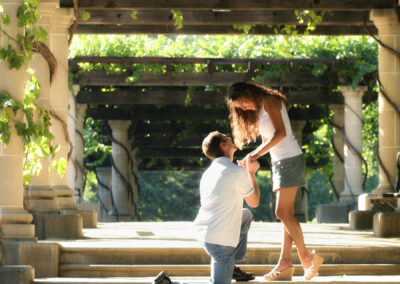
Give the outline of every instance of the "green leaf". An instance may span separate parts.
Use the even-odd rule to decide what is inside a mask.
[[[171,10],[171,11],[173,14],[173,18],[175,21],[174,25],[176,28],[178,30],[182,28],[183,28],[183,23],[182,25],[183,20],[183,16],[181,11]]]
[[[11,21],[10,20],[9,16],[6,14],[5,13],[2,17],[3,24],[5,25],[9,25]]]
[[[85,10],[82,14],[82,18],[85,22],[86,21],[90,20],[91,16],[90,12],[86,11]]]
[[[134,21],[135,20],[137,19],[137,11],[136,10],[132,10],[131,17]]]
[[[66,159],[61,157],[59,161],[54,161],[52,162],[53,170],[58,173],[61,177],[63,177],[67,169],[67,164],[68,164]]]

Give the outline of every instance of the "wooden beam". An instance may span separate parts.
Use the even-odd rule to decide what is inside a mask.
[[[174,25],[104,25],[79,25],[76,31],[77,34],[125,34],[170,35],[190,34],[203,35],[232,35],[245,34],[242,30],[234,28],[233,25],[216,25],[212,26],[206,25],[184,25],[181,29],[177,29]],[[316,29],[309,34],[314,35],[333,35],[337,36],[344,35],[368,35],[368,33],[363,26],[350,25],[333,25],[327,26],[321,25],[317,25]],[[262,25],[256,25],[247,33],[253,35],[269,35],[286,34],[283,30],[268,26]],[[297,26],[296,30],[299,36],[305,33],[306,27],[304,26]],[[373,34],[377,34],[377,30],[375,26],[370,26],[370,30]]]
[[[393,0],[368,0],[358,1],[338,0],[334,1],[328,0],[265,0],[249,0],[245,1],[241,0],[209,0],[205,1],[191,0],[137,0],[133,1],[129,0],[79,0],[79,8],[107,9],[129,9],[142,10],[146,9],[153,10],[189,9],[194,10],[315,10],[338,11],[348,10],[351,11],[358,11],[376,9],[389,9],[393,8]],[[73,7],[72,0],[60,0],[61,7]]]
[[[159,123],[138,123],[137,127],[132,130],[136,133],[150,134],[155,135],[153,134],[181,133],[187,130],[188,126],[191,130],[192,128],[192,133],[196,133],[204,136],[210,132],[216,130],[220,131],[222,133],[230,133],[231,131],[228,121],[225,125],[218,124],[217,122],[202,122],[204,121],[199,122],[193,121],[194,125],[187,126],[187,123],[172,121],[174,122],[168,123],[163,122]]]
[[[188,25],[248,25],[300,25],[298,19],[293,11],[261,11],[247,10],[225,12],[215,11],[204,11],[182,10],[183,21],[182,22],[183,26]],[[106,10],[80,9],[80,26],[89,25],[174,25],[173,13],[169,10],[143,10],[135,11],[136,18],[132,18],[132,11],[128,10]],[[336,11],[324,14],[323,21],[317,25],[346,25],[344,26],[354,25],[363,26],[365,11]],[[84,20],[82,17],[83,12],[87,12],[91,15],[89,20]],[[374,25],[373,22],[368,20],[366,25]]]
[[[117,120],[155,120],[153,121],[162,120],[226,120],[228,117],[228,112],[226,108],[220,109],[207,109],[192,107],[181,108],[175,107],[164,107],[160,109],[153,107],[149,107],[133,107],[130,111],[114,108],[104,108],[88,109],[86,115],[87,117],[91,117],[94,119]],[[289,117],[293,120],[314,120],[324,117],[325,113],[319,109],[311,106],[310,108],[291,108],[289,111]]]
[[[69,60],[69,65],[74,67],[79,63],[100,63],[109,64],[113,63],[118,64],[127,64],[148,63],[161,64],[165,65],[170,64],[209,64],[226,66],[224,65],[249,65],[249,64],[253,66],[271,64],[287,64],[291,65],[302,64],[311,64],[320,63],[329,64],[334,66],[342,64],[344,62],[354,61],[354,57],[347,57],[343,59],[337,59],[332,57],[310,58],[218,58],[178,57],[134,57],[102,56],[78,56]]]
[[[89,86],[158,86],[175,86],[179,87],[190,86],[229,86],[235,82],[246,81],[250,81],[259,74],[264,73],[247,73],[219,72],[210,73],[204,72],[182,72],[175,75],[167,74],[157,74],[146,72],[141,74],[140,78],[136,81],[131,83],[125,80],[129,77],[129,73],[115,74],[108,74],[104,72],[91,72],[78,75],[74,82],[82,87]],[[296,72],[292,72],[287,74],[285,78],[267,78],[261,83],[273,87],[288,86],[305,87],[316,86],[325,87],[343,85],[349,84],[349,82],[342,79],[338,78],[337,73],[331,72],[327,72],[323,75],[319,76],[315,76],[310,73]]]
[[[131,88],[109,92],[102,92],[99,90],[86,91],[84,90],[80,91],[76,97],[76,103],[81,104],[96,104],[101,105],[108,104],[131,105],[161,104],[166,105],[183,105],[188,103],[188,92],[184,90],[169,90],[151,91],[143,92],[139,91],[135,88]],[[338,92],[316,91],[289,91],[286,95],[291,104],[343,104],[343,98],[342,94]],[[189,95],[189,104],[225,104],[225,100],[224,97],[226,93],[207,91],[197,91]]]
[[[182,158],[206,158],[202,151],[200,146],[196,148],[177,148],[169,147],[165,148],[147,147],[140,147],[137,155],[141,158],[173,158],[177,159]],[[254,147],[248,147],[242,150],[238,150],[234,153],[236,158],[243,158],[250,152],[256,148]]]

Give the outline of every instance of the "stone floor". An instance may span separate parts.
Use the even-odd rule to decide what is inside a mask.
[[[117,223],[99,223],[96,229],[84,229],[84,238],[79,240],[48,240],[40,242],[58,242],[66,251],[93,250],[99,251],[103,249],[103,255],[110,251],[117,253],[123,251],[130,253],[139,250],[148,252],[168,248],[170,253],[183,248],[188,253],[192,250],[197,250],[201,248],[196,239],[196,235],[192,222],[121,222]],[[392,275],[370,273],[376,275],[347,275],[343,273],[339,275],[330,274],[329,269],[344,269],[343,261],[332,265],[334,259],[330,260],[331,264],[325,265],[326,273],[312,280],[313,283],[371,283],[375,284],[388,283],[400,283],[400,238],[376,238],[371,231],[351,231],[348,224],[301,224],[304,234],[306,244],[308,248],[316,248],[322,250],[344,250],[351,254],[353,249],[355,254],[361,252],[369,254],[369,258],[376,259],[378,255],[386,261],[392,254],[397,254],[386,267]],[[250,249],[248,255],[251,250],[272,251],[279,257],[279,248],[281,244],[281,223],[273,223],[253,222],[249,232],[248,245]],[[98,283],[151,283],[154,277],[110,277],[86,278],[76,274],[72,276],[64,276],[60,278],[35,279],[35,284],[62,284],[79,283],[83,284]],[[208,276],[170,276],[175,283],[207,283]],[[271,262],[270,264],[262,268],[262,272],[250,283],[266,283],[260,275],[274,266]],[[299,283],[307,283],[311,281],[305,281],[301,275],[301,266],[296,265],[298,272],[295,275],[292,282]],[[90,270],[97,269],[94,263],[86,268]],[[369,264],[380,272],[378,264]],[[267,283],[286,283],[281,281],[273,281]],[[390,268],[390,263],[397,267]],[[363,259],[363,256],[358,256],[358,259]],[[161,264],[160,269],[166,269]]]
[[[196,240],[196,235],[191,222],[135,222],[103,223],[99,222],[98,228],[92,229],[84,229],[84,239],[69,241],[68,240],[56,241],[65,247],[77,247],[81,246],[86,247],[166,247],[201,247]],[[348,224],[311,224],[301,223],[303,231],[306,245],[310,247],[365,247],[378,246],[387,247],[389,246],[400,247],[400,237],[394,238],[378,238],[374,237],[372,231],[356,231],[350,230]],[[250,229],[248,240],[249,247],[280,247],[281,237],[281,223],[275,223],[253,222]],[[53,242],[56,240],[48,240],[48,242]]]

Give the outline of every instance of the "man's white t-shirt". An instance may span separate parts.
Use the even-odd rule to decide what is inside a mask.
[[[243,198],[253,193],[254,190],[250,182],[246,169],[231,162],[229,158],[225,157],[219,157],[214,159],[211,165],[204,173],[200,182],[200,198],[201,206],[194,222],[197,232],[197,239],[202,242],[210,243],[219,245],[236,247],[239,241],[242,215],[243,202]]]

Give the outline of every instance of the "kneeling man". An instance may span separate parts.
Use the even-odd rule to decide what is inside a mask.
[[[197,230],[198,239],[211,257],[211,282],[215,284],[231,283],[232,277],[238,281],[246,281],[254,279],[253,273],[247,273],[234,266],[234,262],[243,260],[247,249],[247,235],[253,216],[250,210],[242,208],[244,199],[250,207],[257,207],[259,203],[260,192],[255,178],[255,174],[259,167],[259,163],[255,161],[244,162],[243,166],[236,165],[233,161],[234,154],[237,149],[230,138],[214,130],[204,140],[202,146],[203,153],[212,160],[212,163],[202,176],[200,183],[200,198],[201,206],[194,222]]]

